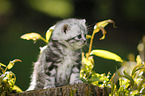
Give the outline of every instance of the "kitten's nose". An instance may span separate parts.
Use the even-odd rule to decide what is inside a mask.
[[[85,40],[84,39],[83,44],[86,44],[87,42],[87,40]]]
[[[83,34],[81,39],[83,40],[83,44],[86,44],[87,42],[86,38]]]

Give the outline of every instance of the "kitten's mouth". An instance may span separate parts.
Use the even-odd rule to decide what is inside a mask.
[[[81,49],[85,44],[86,46],[87,41],[80,41],[82,42],[78,42],[71,44],[72,47],[76,49]]]

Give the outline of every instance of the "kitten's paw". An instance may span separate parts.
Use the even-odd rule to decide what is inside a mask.
[[[56,86],[47,86],[42,89],[53,88]]]
[[[84,82],[80,80],[76,80],[76,81],[70,83],[71,85],[83,83]]]
[[[78,81],[75,81],[75,84],[83,83],[84,82],[80,80],[76,80]]]

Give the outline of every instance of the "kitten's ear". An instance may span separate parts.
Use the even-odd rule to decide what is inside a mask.
[[[85,25],[86,21],[87,20],[83,19],[79,21],[81,22],[80,23],[84,25],[82,26],[87,26]]]
[[[66,33],[69,29],[69,25],[68,24],[64,24],[62,28],[62,33],[63,31],[66,35]]]
[[[86,20],[84,19],[81,21],[84,23],[86,23]]]

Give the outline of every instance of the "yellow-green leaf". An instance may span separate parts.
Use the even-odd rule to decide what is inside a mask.
[[[28,33],[21,36],[22,39],[31,40],[35,41],[42,38],[40,34],[36,33]]]
[[[127,73],[124,71],[123,70],[124,76],[126,79],[130,80],[130,84],[133,88],[134,84],[134,81],[132,77]]]
[[[15,59],[12,61],[10,61],[14,63],[19,62],[23,62],[19,59]]]
[[[136,66],[132,69],[131,77],[132,76],[133,76],[135,72],[139,70],[142,65],[141,64]]]
[[[50,27],[46,33],[46,39],[47,43],[49,43],[49,39],[50,39],[53,29],[54,31],[55,26],[54,24],[54,26]]]
[[[131,94],[129,95],[132,96],[140,96],[137,94],[139,94],[138,90],[132,90]],[[142,96],[144,96],[143,94]]]
[[[19,59],[15,59],[15,60],[9,62],[8,66],[6,67],[9,69],[11,69],[14,65],[14,63],[19,62],[23,62]]]
[[[93,64],[92,65],[91,61],[87,60],[89,59],[83,58],[82,61],[84,63],[88,66],[92,66]]]
[[[105,74],[100,74],[96,73],[93,75],[92,76],[92,77],[88,80],[92,82],[99,81],[104,81],[102,80],[108,81],[109,80],[106,76]]]
[[[5,67],[7,66],[1,63],[0,64],[1,66]]]
[[[11,89],[16,90],[16,92],[21,93],[19,92],[23,92],[22,91],[18,86],[14,85],[15,86]]]
[[[121,75],[121,74],[116,67],[116,71],[119,77],[123,77],[123,75]]]
[[[90,39],[91,37],[91,35],[86,35],[86,39]]]
[[[10,62],[8,65],[8,69],[11,69],[14,65],[15,64]]]
[[[107,32],[106,32],[104,28],[100,27],[101,30],[103,35],[100,39],[101,40],[105,39],[105,36]]]
[[[115,26],[115,22],[113,20],[109,19],[107,20],[106,20],[99,22],[95,25],[97,25],[97,27],[102,27],[103,28],[109,24],[109,23],[113,23],[114,28]]]
[[[114,53],[104,50],[99,50],[95,49],[97,50],[92,50],[90,54],[92,55],[92,54],[103,58],[117,61],[122,62],[124,61],[121,59],[121,57]]]
[[[119,83],[120,87],[119,90],[122,91],[130,86],[130,83],[128,79],[125,79],[119,78]],[[126,96],[126,95],[125,94],[125,96]]]
[[[94,61],[93,56],[91,56],[87,59],[94,65]]]
[[[93,33],[96,33],[100,31],[100,29],[97,25],[97,23],[94,27]]]
[[[109,20],[106,20],[96,23],[95,27],[94,25],[94,29],[93,33],[96,33],[100,31],[101,29],[103,36],[99,39],[102,40],[104,39],[107,32],[105,31],[104,27],[108,25],[109,23],[113,23],[114,28],[115,26],[115,22],[113,20],[107,19]]]
[[[140,81],[136,84],[138,84],[137,88],[138,87],[137,89],[140,91],[144,82],[144,80],[140,79]]]

